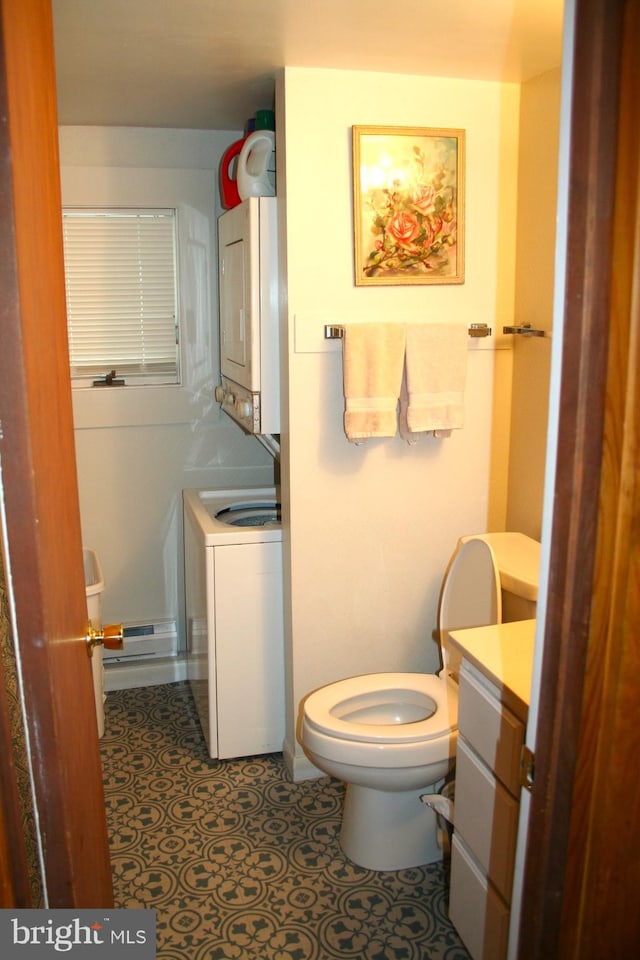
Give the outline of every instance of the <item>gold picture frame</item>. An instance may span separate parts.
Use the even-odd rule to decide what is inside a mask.
[[[355,285],[459,284],[464,282],[464,192],[465,130],[456,129],[424,128],[387,126],[353,126],[353,184]]]

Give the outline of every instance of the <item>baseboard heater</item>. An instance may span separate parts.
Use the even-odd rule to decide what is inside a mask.
[[[175,621],[168,620],[154,623],[132,623],[124,625],[124,650],[108,650],[103,648],[103,659],[106,664],[112,665],[139,660],[162,658],[177,656],[178,637]]]

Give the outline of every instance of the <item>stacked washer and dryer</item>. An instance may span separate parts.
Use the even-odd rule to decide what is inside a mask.
[[[282,750],[284,735],[284,642],[282,576],[282,531],[275,487],[183,491],[188,674],[211,757],[229,758]],[[255,436],[275,458],[279,452],[280,409],[277,238],[277,202],[275,197],[250,197],[218,219],[219,317],[221,382],[215,391],[222,410],[248,434]]]

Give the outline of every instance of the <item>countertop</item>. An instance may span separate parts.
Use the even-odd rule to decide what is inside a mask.
[[[470,663],[499,688],[511,692],[527,710],[529,705],[535,637],[535,619],[522,621],[456,630],[450,633],[450,641]]]

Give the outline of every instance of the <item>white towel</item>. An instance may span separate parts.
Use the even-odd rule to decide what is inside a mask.
[[[400,433],[409,443],[415,443],[418,434],[433,432],[435,436],[449,436],[452,429],[462,428],[464,421],[464,394],[466,375],[468,331],[465,325],[449,323],[413,323],[407,325],[405,371],[406,386],[401,392],[400,421]]]
[[[355,323],[344,327],[343,352],[345,405],[344,428],[348,439],[353,442],[372,437],[394,437],[397,431],[397,407],[402,378],[405,349],[405,325],[396,323]]]

